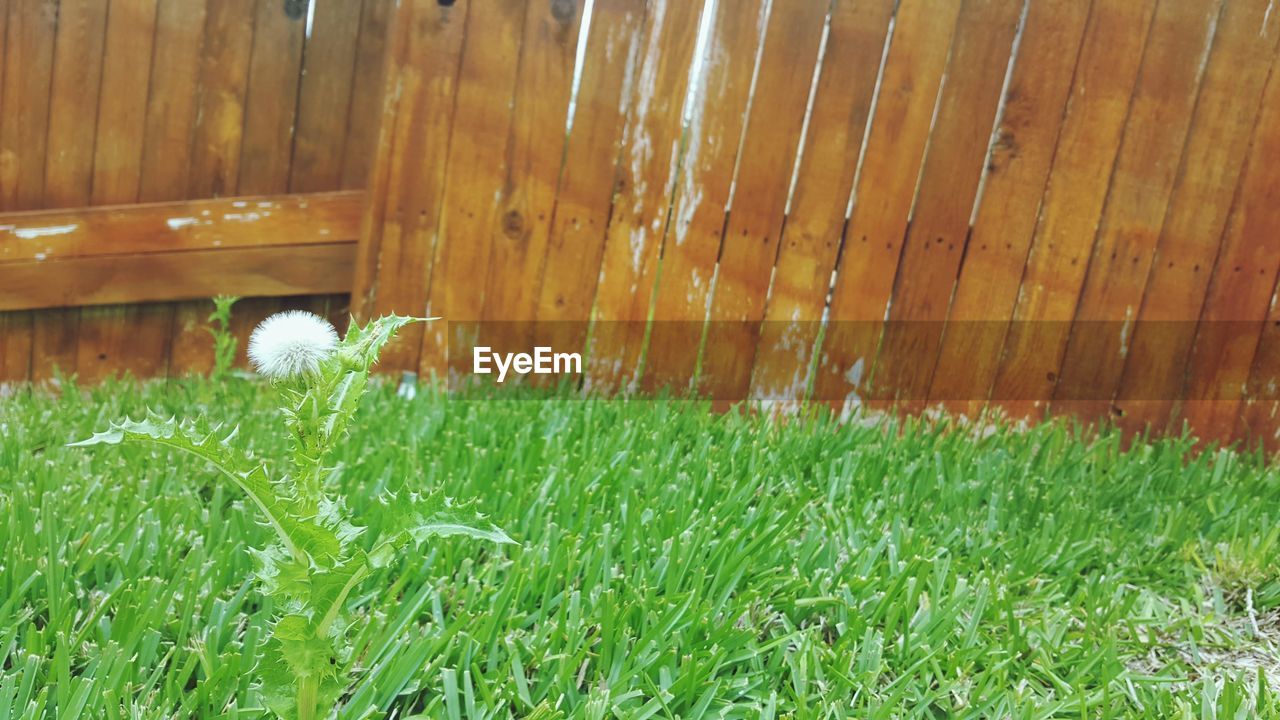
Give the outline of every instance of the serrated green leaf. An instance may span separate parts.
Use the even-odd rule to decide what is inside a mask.
[[[150,443],[183,451],[205,460],[240,488],[259,508],[289,553],[297,559],[308,558],[319,563],[329,565],[336,561],[342,549],[342,540],[334,530],[309,521],[294,505],[292,499],[279,492],[269,478],[264,464],[234,449],[231,443],[237,433],[235,429],[220,438],[216,428],[205,431],[188,421],[180,423],[173,418],[166,419],[149,413],[144,421],[125,420],[111,423],[107,431],[96,433],[89,439],[70,444],[71,447],[84,447],[102,444],[114,445],[126,442]]]
[[[347,333],[340,346],[339,353],[348,362],[366,370],[377,361],[381,351],[400,329],[414,322],[424,322],[434,320],[439,318],[421,318],[392,315],[381,316],[362,327],[352,321]]]
[[[385,516],[382,524],[387,530],[369,556],[372,567],[379,567],[392,559],[396,551],[408,544],[422,542],[430,538],[459,535],[500,544],[517,544],[505,532],[487,520],[485,516],[473,510],[470,504],[460,504],[447,497],[437,494],[424,495],[412,492],[397,495],[389,493],[380,500]]]

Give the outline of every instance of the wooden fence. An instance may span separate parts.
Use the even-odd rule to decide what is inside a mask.
[[[277,147],[288,123],[272,114],[294,106],[262,99],[265,130],[253,130],[257,48],[294,58],[283,47],[227,29],[237,23],[258,25],[277,5],[210,2],[203,62],[184,72],[215,110],[247,121],[233,142],[198,140],[235,123],[197,122],[185,179],[189,196],[355,188],[369,165],[362,236],[354,248],[353,308],[359,313],[404,312],[444,315],[450,322],[415,329],[384,362],[387,369],[439,372],[475,339],[475,321],[566,323],[570,345],[586,350],[592,386],[691,389],[718,397],[798,398],[916,410],[938,403],[970,416],[992,402],[1021,418],[1064,412],[1161,429],[1189,420],[1204,437],[1273,440],[1280,431],[1280,311],[1273,299],[1280,262],[1280,14],[1271,0],[400,0],[391,11],[368,0],[342,24],[356,48],[325,67],[357,67],[346,91],[347,153],[315,152],[309,163],[343,163],[313,185],[293,182],[303,158],[308,74],[301,82],[291,165],[262,161],[250,147]],[[61,56],[53,33],[14,35],[14,17],[46,4],[10,0],[3,128],[15,137],[9,87],[40,97],[14,58]],[[62,183],[62,149],[77,147],[56,117],[60,72],[53,62],[46,182]],[[371,57],[386,37],[383,91],[370,89]],[[260,69],[267,79],[296,91],[297,76],[272,63]],[[178,62],[155,61],[156,72],[183,75]],[[246,171],[273,179],[271,187],[245,182]],[[64,205],[94,199],[54,195]],[[225,102],[229,85],[245,103]],[[39,47],[14,49],[14,36]],[[254,146],[251,131],[273,139]]]
[[[124,371],[143,376],[207,372],[213,360],[205,325],[211,304],[204,302],[104,305],[207,296],[220,292],[294,298],[255,298],[237,305],[236,332],[242,336],[264,315],[287,305],[344,315],[350,278],[365,181],[373,157],[390,0],[195,0],[4,0],[0,2],[0,311],[0,353],[0,383],[51,378],[56,369],[89,382]]]

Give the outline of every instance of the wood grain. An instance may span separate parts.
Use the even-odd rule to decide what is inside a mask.
[[[139,200],[141,167],[150,73],[157,18],[157,0],[116,0],[108,6],[105,46],[101,62],[101,91],[98,103],[90,203],[97,205],[133,203]],[[166,374],[172,307],[165,305],[89,307],[80,312],[76,358],[77,375],[80,382],[91,383],[126,372],[140,378]],[[110,241],[108,237],[94,238],[98,244]]]
[[[851,408],[872,402],[871,375],[881,328],[890,296],[938,95],[960,9],[960,3],[937,4],[921,0],[901,0],[895,19],[895,27],[883,73],[851,216],[830,307],[831,324],[824,339],[815,384],[816,394]]]
[[[49,95],[51,84],[57,11],[56,5],[40,0],[12,0],[5,5],[6,42],[4,48],[0,113],[0,210],[20,210],[39,207],[43,199],[48,126]],[[0,382],[8,383],[28,380],[30,376],[33,339],[33,322],[31,312],[0,314],[0,334],[5,349],[0,354]]]
[[[340,187],[356,60],[357,30],[360,26],[363,0],[309,0],[315,4],[313,28],[306,44],[304,59],[305,70],[298,99],[297,127],[295,131],[289,189],[293,192],[312,192],[336,189]]]
[[[805,2],[792,5],[778,3],[770,13],[735,183],[734,200],[725,228],[715,289],[711,297],[706,345],[697,386],[698,392],[714,398],[739,399],[747,397],[755,353],[786,210],[827,10],[826,3]]]
[[[970,218],[987,156],[1000,99],[1024,3],[1019,0],[968,0],[962,5],[949,60],[948,69],[921,174],[915,210],[903,248],[886,326],[874,372],[881,394],[896,401],[901,412],[919,412],[924,406],[959,266],[967,244]]]
[[[1181,391],[1180,417],[1202,440],[1226,443],[1233,439],[1236,423],[1246,393],[1264,323],[1275,300],[1276,279],[1280,268],[1280,163],[1275,162],[1280,156],[1280,78],[1272,70],[1247,161],[1209,285],[1188,364],[1185,386]]]
[[[10,213],[0,213],[0,263],[39,261],[186,250],[349,241],[357,238],[364,193],[358,190],[304,195],[258,196]]]
[[[590,388],[605,391],[633,386],[638,377],[641,352],[662,240],[667,223],[680,149],[682,103],[686,95],[697,30],[704,3],[699,0],[688,1],[654,0],[648,7],[641,45],[635,60],[638,73],[628,101],[628,113],[612,214],[605,237],[595,302],[597,315],[608,322],[597,325],[588,353],[586,372]]]
[[[580,326],[589,318],[599,272],[629,105],[633,98],[627,91],[635,82],[647,7],[628,0],[597,0],[589,32],[573,127],[567,141],[565,162],[541,278],[536,318],[542,321],[573,321]],[[566,347],[582,347],[583,336]]]
[[[1205,65],[1204,60],[1212,45],[1222,4],[1219,0],[1197,2],[1161,3],[1155,13],[1108,196],[1054,395],[1054,406],[1087,422],[1111,418],[1111,401],[1123,370],[1123,361],[1163,221],[1171,199]]]
[[[25,262],[0,264],[0,309],[145,302],[208,297],[222,293],[243,296],[281,296],[350,292],[350,268],[355,249],[355,241],[323,244],[236,248],[69,259],[51,262]]]
[[[806,397],[809,373],[831,279],[843,237],[847,209],[870,112],[894,6],[893,0],[867,2],[839,0],[832,10],[828,40],[790,210],[781,242],[753,373],[752,397],[775,401],[792,401]]]
[[[504,321],[491,327],[485,344],[511,352],[529,350],[540,288],[529,280],[540,277],[551,229],[564,158],[564,133],[568,116],[582,12],[582,2],[563,1],[531,4],[526,12],[521,51],[520,70],[516,79],[513,122],[506,142],[507,178],[503,185],[494,224],[487,231],[491,238],[491,253],[487,273],[481,318],[487,321]]]
[[[1095,5],[1077,68],[1071,96],[1047,188],[991,396],[1013,418],[1041,416],[1051,400],[1067,339],[1110,184],[1156,2],[1149,0],[1131,3]]]
[[[664,242],[662,269],[655,292],[652,327],[641,386],[649,391],[667,388],[679,394],[692,389],[712,286],[717,267],[743,131],[746,126],[751,91],[767,17],[768,4],[755,0],[736,3],[718,3],[702,61],[703,66],[688,127],[685,153],[677,181],[671,226]]]
[[[58,5],[58,22],[49,105],[49,129],[43,207],[76,207],[88,204],[91,198],[96,124],[102,77],[103,52],[106,34],[107,5],[97,0],[68,0]],[[56,373],[76,373],[80,314],[77,309],[68,308],[35,313],[33,319],[32,380],[39,382],[54,380]]]
[[[1195,322],[1200,316],[1223,235],[1257,120],[1264,86],[1271,69],[1280,32],[1280,18],[1268,15],[1269,2],[1245,0],[1226,3],[1205,71],[1178,180],[1160,234],[1115,403],[1120,425],[1133,433],[1148,428],[1158,432],[1167,428],[1182,388],[1194,337]]]
[[[975,418],[983,411],[998,367],[1000,352],[1014,306],[1059,136],[1091,6],[1076,0],[1051,0],[1030,3],[1017,58],[1005,97],[1005,107],[987,163],[985,184],[956,282],[928,398],[962,417]]]

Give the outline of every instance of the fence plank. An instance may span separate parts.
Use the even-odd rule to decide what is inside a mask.
[[[488,321],[505,321],[486,332],[486,344],[512,352],[528,351],[540,288],[531,279],[539,277],[545,257],[562,169],[566,121],[570,103],[583,2],[562,2],[532,3],[526,12],[519,73],[516,80],[513,123],[506,144],[509,163],[494,224],[486,229],[492,244],[481,317]]]
[[[42,203],[45,207],[74,207],[88,204],[91,196],[96,120],[101,82],[107,11],[106,4],[97,0],[62,0],[59,5],[49,113],[49,132],[44,195]]]
[[[186,195],[193,145],[193,133],[199,108],[201,58],[204,42],[206,0],[159,0],[149,92],[146,109],[145,136],[140,173],[140,199],[145,202],[183,199]]]
[[[380,277],[379,259],[387,222],[387,201],[392,182],[393,161],[400,160],[394,141],[398,131],[403,135],[405,123],[399,121],[398,114],[409,102],[401,100],[406,93],[412,94],[416,86],[405,81],[413,77],[408,68],[409,37],[414,15],[415,2],[396,3],[384,47],[383,69],[374,124],[377,129],[372,144],[365,211],[361,223],[361,234],[354,271],[351,311],[363,322],[372,311]],[[394,167],[401,168],[403,162],[397,162]]]
[[[941,82],[961,3],[931,3],[924,0],[902,0],[898,9],[862,167],[830,309],[831,324],[823,342],[815,385],[818,398],[845,398],[844,404],[850,408],[864,402],[880,331],[877,324],[884,319]]]
[[[59,4],[52,81],[49,103],[49,129],[43,207],[75,207],[89,204],[91,193],[96,122],[86,122],[86,117],[96,117],[100,95],[107,12],[106,4],[95,0],[68,0]],[[68,374],[76,372],[80,311],[74,307],[33,314],[32,380],[50,381],[58,370]]]
[[[893,0],[866,2],[837,1],[832,13],[826,48],[791,207],[781,240],[775,274],[753,373],[752,397],[786,401],[804,398],[819,327],[844,230],[846,212],[870,112],[894,6]]]
[[[233,195],[237,193],[246,94],[253,36],[254,0],[227,0],[211,3],[208,8],[200,68],[199,102],[188,181],[189,197],[200,198]]]
[[[809,2],[778,3],[771,10],[736,181],[735,198],[725,229],[719,270],[711,300],[706,347],[697,389],[710,397],[736,399],[745,397],[749,389],[752,368],[783,225],[797,153],[829,3]]]
[[[468,12],[468,33],[475,28],[477,42],[465,42],[456,89],[456,105],[447,163],[448,180],[443,190],[444,201],[436,244],[436,258],[428,293],[428,314],[447,318],[447,322],[433,323],[424,330],[419,371],[443,376],[446,366],[445,350],[452,344],[465,350],[471,341],[465,334],[445,338],[449,323],[480,319],[491,248],[491,229],[499,223],[499,200],[510,175],[505,142],[494,140],[510,136],[516,79],[520,56],[523,22],[528,3],[511,0],[472,5]]]
[[[536,328],[538,344],[564,351],[576,351],[585,348],[589,318],[599,273],[628,109],[632,99],[628,90],[635,83],[647,4],[624,0],[596,0],[588,34],[572,129],[567,139],[564,166],[543,265],[534,279],[538,286]]]
[[[233,248],[70,259],[46,263],[30,262],[0,264],[0,308],[56,307],[74,304],[86,305],[143,302],[191,298],[207,298],[220,293],[244,296],[275,296],[337,293],[350,291],[350,265],[354,255],[354,242],[301,245]]]
[[[245,118],[236,192],[241,195],[287,193],[289,189],[290,155],[280,149],[289,147],[292,141],[297,108],[305,26],[305,17],[290,18],[279,0],[256,0],[253,40],[245,97]]]
[[[1196,321],[1199,317],[1229,211],[1257,118],[1263,90],[1280,36],[1275,17],[1268,18],[1269,3],[1257,0],[1227,2],[1208,61],[1178,181],[1162,228],[1117,395],[1118,423],[1131,432],[1149,426],[1158,432],[1168,426],[1176,395],[1182,389]]]
[[[6,6],[6,38],[2,84],[3,110],[0,114],[0,210],[18,210],[38,207],[43,199],[48,126],[48,115],[57,7],[42,0],[11,0]],[[33,336],[32,313],[0,313],[0,332],[4,340],[4,352],[0,354],[0,383],[26,381],[30,376]]]
[[[540,283],[537,317],[539,321],[588,321],[599,273],[627,112],[631,98],[627,91],[635,83],[646,7],[629,0],[597,0],[587,41],[572,131],[567,140],[565,163]],[[573,332],[557,346],[581,348],[586,335]]]
[[[924,406],[953,289],[968,237],[969,223],[979,185],[1024,3],[1020,0],[967,0],[962,6],[948,65],[948,70],[922,170],[915,211],[905,241],[880,352],[873,371],[880,394],[898,401],[900,411],[917,412]]]
[[[1131,3],[1095,4],[1046,192],[992,394],[1011,417],[1022,418],[1043,413],[1056,385],[1057,374],[1115,165],[1120,141],[1134,92],[1138,72],[1155,5],[1154,0]]]
[[[95,205],[132,203],[138,201],[149,83],[139,79],[149,78],[156,27],[157,0],[112,0],[106,19],[106,39],[101,64],[102,82],[97,114],[91,201]],[[79,381],[90,384],[127,371],[140,378],[166,374],[172,311],[169,305],[149,305],[87,308],[81,310],[77,335],[76,366]],[[99,244],[109,240],[104,237],[94,239]]]
[[[228,0],[224,2],[210,2],[206,9],[198,76],[200,80],[185,196],[196,198],[216,197],[237,194],[242,150],[245,102],[252,51],[255,0]],[[171,374],[206,373],[213,365],[213,348],[206,327],[210,304],[206,301],[179,304],[174,310],[174,346],[171,352]],[[235,309],[242,314],[252,304],[243,300]]]
[[[107,18],[105,46],[101,63],[101,96],[97,111],[96,138],[94,149],[91,202],[96,205],[136,202],[139,194],[139,180],[145,129],[149,77],[156,27],[157,0],[112,0]]]
[[[1210,49],[1222,3],[1218,0],[1161,4],[1156,10],[1107,201],[1064,358],[1053,405],[1088,422],[1111,417],[1111,400],[1119,381],[1129,333],[1141,299],[1163,219],[1168,208],[1203,73],[1205,58]]]
[[[662,267],[654,300],[654,318],[641,386],[648,391],[666,387],[681,393],[691,388],[725,225],[725,221],[760,45],[766,24],[768,4],[760,0],[746,0],[738,3],[717,3],[703,59],[703,66],[688,127],[685,153],[677,182],[671,226],[664,244]]]
[[[982,411],[997,370],[999,354],[1014,305],[1058,139],[1091,5],[1073,0],[1036,1],[1029,6],[1018,56],[1006,95],[1006,105],[988,161],[985,183],[947,316],[948,320],[928,396],[962,417],[974,418]]]
[[[413,19],[406,33],[397,37],[390,53],[387,79],[388,97],[398,97],[398,105],[384,107],[378,162],[387,167],[373,172],[370,212],[375,219],[366,229],[364,241],[376,240],[378,271],[376,293],[371,307],[375,315],[391,312],[421,314],[425,312],[444,198],[446,162],[448,157],[461,52],[469,6],[454,8],[420,0],[402,6],[393,27],[407,25],[399,20],[409,14]],[[424,331],[416,325],[405,328],[398,340],[387,347],[379,364],[383,370],[418,371]]]
[[[636,81],[632,86],[613,211],[605,235],[600,277],[595,300],[598,317],[612,322],[599,326],[588,351],[587,376],[590,387],[606,390],[630,386],[635,381],[663,233],[666,226],[682,130],[681,115],[703,2],[699,0],[652,0],[648,7]]]
[[[296,126],[302,128],[300,86],[303,82],[303,44],[312,45],[305,37],[307,19],[305,15],[290,18],[281,2],[259,0],[254,25],[254,40],[246,92],[245,125],[237,194],[282,193],[289,191],[293,166],[291,149]],[[237,308],[242,314],[251,309],[264,317],[287,308],[279,298],[253,298],[238,303]],[[323,83],[328,73],[336,70],[340,76],[350,74],[351,68],[313,67],[319,74],[307,74],[312,86]],[[324,298],[314,298],[308,303],[294,303],[301,309],[323,314],[326,304]],[[344,30],[354,41],[355,30],[353,26]],[[317,6],[314,17],[319,21],[322,8]],[[353,2],[355,13],[359,13],[359,2]],[[339,142],[336,152],[342,153]]]
[[[351,29],[359,27],[363,2],[359,0],[310,0],[315,3],[313,28],[307,41],[304,58],[305,74],[301,83],[289,189],[294,192],[312,192],[340,188],[348,118],[350,110],[358,35]]]
[[[352,91],[341,178],[341,189],[362,189],[366,187],[376,148],[383,91],[384,66],[386,57],[390,15],[394,6],[391,0],[364,0],[356,49]]]
[[[1280,266],[1280,163],[1275,162],[1280,156],[1280,78],[1273,69],[1240,185],[1207,292],[1188,365],[1187,380],[1178,397],[1183,399],[1180,416],[1202,439],[1226,443],[1232,439],[1266,318],[1275,296],[1276,279]]]

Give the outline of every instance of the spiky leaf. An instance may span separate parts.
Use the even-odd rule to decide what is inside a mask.
[[[108,429],[80,442],[70,443],[71,447],[84,447],[102,444],[115,445],[127,442],[147,443],[177,449],[205,460],[246,494],[260,510],[291,556],[298,559],[306,558],[323,565],[331,565],[339,558],[343,545],[340,536],[332,529],[312,522],[299,511],[293,499],[270,482],[265,465],[235,448],[233,444],[237,430],[221,433],[220,428],[202,429],[190,421],[181,422],[149,413],[144,421],[125,420],[111,423]]]

